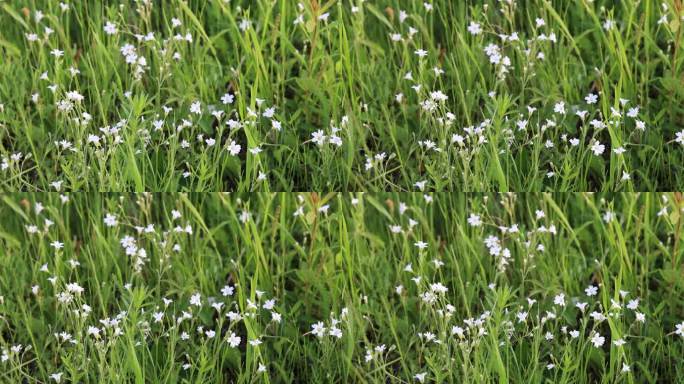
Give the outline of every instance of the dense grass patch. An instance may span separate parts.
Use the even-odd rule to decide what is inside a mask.
[[[682,375],[684,342],[681,225],[681,194],[328,194],[252,194],[242,197],[226,194],[75,194],[64,196],[53,194],[5,194],[0,207],[0,382],[62,382],[294,382],[461,383],[465,382],[642,383],[678,382]]]
[[[5,190],[197,191],[308,190],[496,190],[503,191],[670,190],[681,188],[684,137],[682,23],[684,8],[680,0],[648,1],[590,1],[319,0],[103,1],[9,1],[0,2],[0,119],[1,188]]]

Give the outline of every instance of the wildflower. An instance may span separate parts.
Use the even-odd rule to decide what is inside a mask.
[[[559,101],[561,102],[556,103],[554,107],[554,112],[561,114],[562,115],[566,115],[565,104],[563,101]]]
[[[423,383],[425,382],[425,377],[426,379],[427,372],[423,372],[421,373],[415,374],[414,377],[418,382]]]
[[[234,332],[231,332],[231,333],[226,340],[230,347],[234,348],[238,347],[241,341],[241,337],[237,336],[236,335]]]
[[[628,309],[635,310],[638,308],[639,302],[640,301],[637,297],[637,299],[631,300],[628,302],[627,307]]]
[[[232,296],[234,292],[234,287],[232,287],[228,285],[225,285],[221,290],[221,292],[224,297],[227,296]]]
[[[525,322],[526,319],[528,315],[528,312],[523,312],[521,311],[516,314],[517,319],[518,317],[518,322],[520,323]]]
[[[104,224],[108,227],[114,227],[118,224],[116,216],[108,213],[105,217],[104,220]]]
[[[318,145],[319,146],[321,146],[325,144],[327,137],[322,130],[318,130],[312,133],[312,141]]]
[[[589,296],[594,296],[597,294],[598,290],[598,288],[597,287],[593,285],[589,285],[585,290],[586,295]]]
[[[684,321],[680,322],[682,323],[676,324],[675,328],[676,327],[675,333],[683,338],[684,338]]]
[[[108,20],[104,26],[104,32],[108,35],[113,35],[117,34],[118,31],[116,25],[109,21]]]
[[[198,101],[196,101],[192,103],[190,107],[190,112],[198,115],[202,113],[201,108],[201,103]]]
[[[481,25],[478,23],[471,21],[467,29],[468,29],[468,32],[472,35],[478,35],[482,33]]]
[[[596,94],[590,93],[585,98],[586,103],[589,104],[594,104],[598,101],[598,97]]]
[[[339,328],[335,327],[331,327],[329,331],[329,333],[330,335],[339,339],[343,336],[342,332]]]
[[[682,131],[676,132],[676,137],[675,142],[680,143],[678,144],[684,145],[684,130],[680,130]]]
[[[201,306],[201,295],[198,293],[194,294],[193,294],[190,299],[190,304],[192,305],[199,306],[197,307]]]
[[[559,293],[561,294],[556,295],[554,299],[554,304],[564,307],[566,305],[565,300],[565,296],[563,293]]]
[[[241,149],[241,145],[237,144],[234,140],[231,140],[230,144],[227,147],[228,152],[233,156],[237,156],[240,153]]]
[[[478,227],[482,225],[481,217],[479,215],[473,214],[471,213],[467,221],[469,225],[474,227]]]
[[[311,326],[313,328],[312,329],[311,333],[315,335],[316,337],[321,338],[325,336],[326,330],[324,323],[319,321]]]
[[[597,156],[599,156],[604,153],[605,147],[606,146],[597,141],[594,141],[594,142],[591,147],[592,152]]]
[[[592,336],[591,340],[592,344],[597,348],[599,348],[604,344],[605,340],[605,338],[600,335],[601,334],[596,333]]]
[[[414,52],[417,56],[421,58],[426,57],[428,53],[427,51],[422,49],[419,49]]]

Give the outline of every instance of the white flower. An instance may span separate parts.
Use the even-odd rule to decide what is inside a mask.
[[[108,227],[114,227],[118,224],[116,216],[108,213],[105,217],[104,220],[104,224]]]
[[[628,309],[635,310],[638,308],[639,302],[640,301],[637,297],[637,299],[631,300],[628,302],[627,307]]]
[[[676,133],[676,137],[675,142],[680,143],[678,144],[684,145],[684,130],[677,132]]]
[[[467,29],[468,29],[468,32],[472,35],[478,35],[482,32],[481,25],[478,23],[471,21]]]
[[[227,93],[221,97],[221,101],[224,105],[231,104],[234,102],[234,95]]]
[[[225,285],[221,290],[222,295],[225,296],[232,296],[234,292],[234,287],[232,287],[228,285]]]
[[[236,335],[233,331],[230,335],[226,340],[230,346],[230,347],[234,348],[238,347],[241,341],[241,337],[237,336]]]
[[[339,339],[343,336],[342,332],[339,328],[335,327],[331,327],[329,331],[329,334]]]
[[[319,146],[321,146],[325,144],[327,137],[322,130],[318,130],[312,133],[312,141],[318,145]]]
[[[599,156],[604,153],[605,149],[605,146],[599,142],[595,140],[591,147],[592,152],[597,156]]]
[[[56,383],[60,383],[61,382],[61,378],[63,374],[63,373],[59,372],[61,373],[55,373],[50,375],[50,378],[54,380]]]
[[[636,318],[636,321],[643,323],[645,322],[645,314],[644,314],[640,312],[636,312],[635,314]]]
[[[597,287],[593,285],[589,285],[585,290],[586,295],[589,296],[594,296],[597,294],[598,290],[598,288]]]
[[[684,321],[683,321],[675,326],[676,328],[675,333],[683,338],[684,338]]]
[[[566,104],[563,101],[557,102],[554,107],[554,112],[558,113],[563,115],[566,114],[565,105]]]
[[[326,330],[324,323],[319,321],[311,326],[312,330],[311,333],[315,335],[316,337],[321,338],[325,336]]]
[[[474,227],[478,227],[482,225],[481,217],[479,215],[473,214],[471,213],[467,221],[469,225]]]
[[[427,373],[428,372],[423,372],[414,375],[414,378],[421,383],[424,383]]]
[[[193,305],[197,306],[201,306],[201,295],[198,293],[194,294],[193,294],[190,299],[190,304]]]
[[[590,93],[585,98],[586,103],[589,104],[594,104],[597,102],[598,98],[598,97],[596,94]]]
[[[237,144],[234,140],[231,140],[230,144],[227,147],[228,152],[233,156],[237,156],[240,153],[241,149],[241,145]]]
[[[115,35],[118,31],[116,25],[111,22],[108,21],[104,26],[104,32],[108,35]]]
[[[591,341],[596,348],[597,348],[601,347],[604,343],[605,342],[605,338],[601,336],[597,333],[595,333],[591,339]]]
[[[565,302],[565,296],[563,293],[559,293],[561,294],[556,295],[554,299],[554,304],[564,307],[566,305]]]
[[[198,115],[202,113],[201,110],[201,103],[198,101],[196,101],[192,103],[190,107],[190,112]]]

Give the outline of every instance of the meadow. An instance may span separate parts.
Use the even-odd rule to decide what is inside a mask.
[[[681,231],[683,198],[679,193],[555,194],[288,193],[96,194],[19,193],[2,195],[0,210],[0,382],[5,383],[469,383],[675,383],[684,378],[684,314]]]
[[[420,191],[664,191],[681,189],[684,136],[684,55],[682,47],[682,0],[645,1],[569,0],[467,1],[443,0],[209,0],[129,1],[5,0],[0,5],[0,189],[6,191]]]

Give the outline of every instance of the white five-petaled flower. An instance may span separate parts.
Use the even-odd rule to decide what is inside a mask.
[[[201,114],[201,103],[198,101],[196,101],[192,103],[190,107],[190,112],[196,114]]]
[[[683,338],[684,338],[684,321],[680,322],[682,323],[676,324],[675,329],[676,327],[675,333]]]
[[[105,23],[104,28],[104,32],[108,35],[115,35],[118,31],[116,25],[109,21]]]
[[[231,140],[227,147],[228,152],[233,156],[237,156],[240,153],[241,149],[241,145],[237,144],[234,140]]]
[[[594,142],[591,147],[592,152],[597,156],[599,156],[603,154],[605,150],[605,145],[602,144],[598,141],[594,141]]]
[[[482,31],[480,24],[473,21],[471,21],[467,29],[468,29],[468,32],[472,35],[479,35]]]
[[[602,347],[605,341],[605,337],[602,336],[598,333],[594,333],[594,334],[591,339],[592,344],[597,348]]]
[[[237,336],[234,332],[231,332],[231,333],[226,340],[230,347],[234,348],[238,347],[241,341],[241,337]]]
[[[593,285],[589,285],[585,290],[586,295],[589,296],[594,296],[597,294],[598,290],[598,288],[597,287]]]
[[[320,321],[311,325],[312,329],[311,333],[315,335],[316,337],[321,338],[325,335],[326,331],[326,329],[323,322]]]
[[[474,227],[478,227],[482,225],[481,217],[478,215],[471,213],[467,221],[469,225]]]
[[[116,216],[108,213],[105,217],[104,220],[104,224],[108,227],[115,227],[118,223]]]

